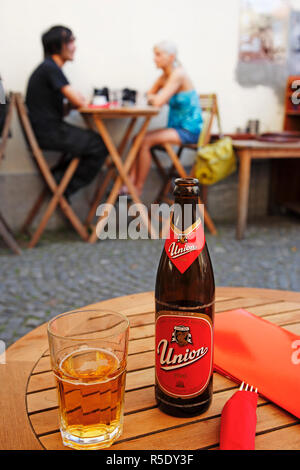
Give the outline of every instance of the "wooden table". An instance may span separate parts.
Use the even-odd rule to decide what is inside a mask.
[[[86,107],[79,110],[90,129],[95,127],[101,136],[107,148],[113,163],[113,166],[109,168],[104,181],[96,194],[89,214],[85,223],[89,223],[95,215],[97,207],[109,183],[113,177],[116,169],[118,175],[108,198],[106,204],[114,205],[118,197],[122,184],[126,185],[133,200],[137,204],[141,204],[141,201],[137,194],[135,187],[128,175],[138,153],[141,144],[149,125],[151,118],[159,113],[159,109],[151,106],[135,107],[116,107],[108,108]],[[117,149],[110,134],[104,122],[107,119],[122,119],[130,119],[128,126],[120,145]],[[144,118],[143,123],[139,130],[127,155],[122,161],[122,155],[131,136],[138,118]],[[142,211],[141,216],[148,227],[150,236],[154,232],[151,223],[147,214]],[[106,218],[100,217],[98,221],[97,228],[98,235],[103,229],[106,222]],[[93,244],[97,239],[96,226],[95,226],[89,240]],[[107,216],[108,218],[110,211],[108,207]]]
[[[237,225],[236,232],[236,238],[240,241],[244,236],[247,223],[248,206],[250,182],[251,164],[252,159],[294,158],[300,158],[300,141],[296,143],[286,143],[282,144],[262,142],[254,140],[234,140],[233,144],[240,162],[239,173],[238,209]]]
[[[214,393],[213,402],[209,410],[202,416],[184,419],[171,417],[161,412],[156,406],[154,395],[154,293],[143,293],[101,302],[95,306],[121,312],[128,316],[131,327],[126,387],[124,433],[111,449],[115,450],[152,449],[182,449],[189,450],[218,448],[221,411],[225,403],[237,389],[237,384],[218,374],[214,374]],[[0,449],[66,449],[62,443],[59,430],[56,389],[50,366],[45,323],[22,338],[8,348],[6,356],[7,365],[0,364]],[[245,308],[254,313],[299,335],[300,331],[300,293],[244,288],[217,288],[216,313],[236,308]],[[299,420],[266,400],[259,398],[256,449],[300,449],[300,427]]]

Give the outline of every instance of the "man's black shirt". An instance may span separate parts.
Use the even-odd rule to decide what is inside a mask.
[[[30,77],[28,84],[26,96],[26,102],[31,122],[36,131],[45,131],[50,129],[54,129],[63,121],[63,101],[64,97],[61,92],[61,88],[69,83],[61,69],[51,57],[47,57],[35,70]]]
[[[68,197],[91,182],[99,171],[108,153],[103,141],[99,134],[89,129],[88,130],[77,127],[68,123],[63,120],[64,114],[64,108],[63,104],[64,98],[61,89],[69,83],[59,66],[55,63],[51,57],[47,57],[37,68],[32,74],[28,83],[26,98],[26,102],[31,122],[40,148],[44,150],[52,150],[62,152],[65,158],[57,165],[52,169],[54,177],[57,183],[60,182],[73,157],[80,157],[80,162],[64,194]]]

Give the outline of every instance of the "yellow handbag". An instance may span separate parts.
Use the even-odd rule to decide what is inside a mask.
[[[199,180],[200,184],[207,185],[212,185],[225,178],[236,171],[237,165],[236,158],[233,147],[231,137],[223,137],[217,141],[211,144],[203,144],[209,139],[212,120],[215,115],[218,124],[219,132],[222,135],[221,121],[218,106],[212,99],[216,99],[215,94],[208,95],[212,100],[212,104],[207,110],[209,114],[199,138],[197,155],[194,169],[196,178]]]
[[[236,171],[237,167],[236,158],[232,144],[232,141],[230,137],[224,137],[214,143],[209,144],[199,148],[197,154],[195,168],[195,175],[201,184],[206,185],[212,185],[227,177],[231,174]]]

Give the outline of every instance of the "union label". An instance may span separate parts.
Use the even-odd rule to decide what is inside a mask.
[[[183,232],[181,231],[171,223],[169,235],[166,240],[165,245],[165,250],[169,258],[179,271],[183,274],[197,258],[203,249],[205,244],[205,239],[203,227],[200,219],[193,224],[193,225]]]
[[[190,398],[199,394],[205,389],[209,382],[212,373],[213,351],[213,335],[212,324],[210,318],[204,315],[200,317],[190,316],[162,315],[157,319],[156,326],[156,349],[155,353],[156,361],[156,376],[158,384],[165,393],[173,397]]]

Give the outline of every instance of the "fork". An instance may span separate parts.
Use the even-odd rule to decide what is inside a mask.
[[[257,418],[256,413],[258,394],[258,389],[251,385],[242,382],[242,383],[239,389],[226,403],[222,411],[221,418],[220,441],[220,450],[255,450],[255,439]]]
[[[244,383],[243,381],[240,387],[239,391],[243,391],[244,384],[245,385],[245,391],[248,391],[248,390],[248,386],[249,388],[250,386],[249,384],[245,384],[245,381]],[[254,386],[252,386],[251,387],[249,391],[251,392],[253,392]],[[255,388],[254,393],[257,393],[258,395],[258,390],[259,389]]]

